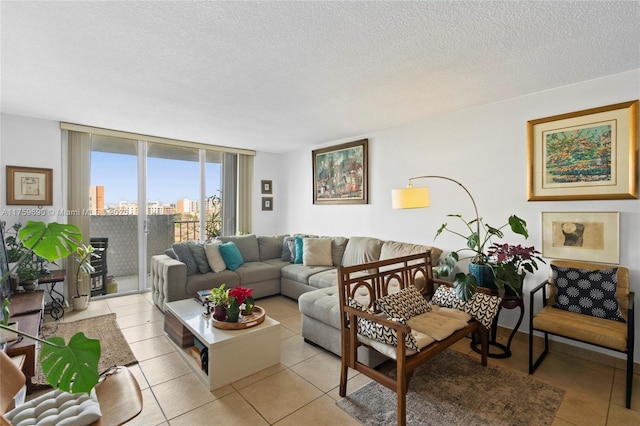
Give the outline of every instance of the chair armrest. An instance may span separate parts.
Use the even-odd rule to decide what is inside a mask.
[[[548,280],[546,280],[544,281],[530,291],[530,296],[533,297],[534,293],[538,292],[539,290],[544,288],[548,283]],[[546,293],[546,291],[543,291],[543,293]],[[546,294],[543,295],[546,296]]]

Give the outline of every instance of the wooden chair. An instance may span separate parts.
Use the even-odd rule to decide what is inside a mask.
[[[621,313],[626,323],[616,321],[568,311],[554,307],[556,293],[556,289],[551,269],[549,278],[530,291],[529,344],[529,375],[533,373],[549,352],[549,334],[555,335],[612,350],[626,354],[626,407],[630,409],[633,377],[634,335],[634,292],[630,291],[629,282],[629,270],[623,266],[573,261],[553,260],[549,263],[554,266],[591,270],[598,270],[618,267],[616,293]],[[544,350],[534,362],[533,355],[533,344],[534,330],[544,333]],[[536,294],[541,294],[542,308],[535,312],[534,305]]]
[[[124,424],[138,415],[142,410],[142,395],[137,381],[126,367],[114,367],[102,375],[102,379],[95,388],[102,416],[90,426],[114,426]],[[25,376],[21,371],[4,352],[0,351],[0,370],[2,374],[0,378],[0,415],[0,426],[11,426],[3,414],[12,408],[14,396],[25,384]]]
[[[405,337],[412,332],[410,327],[364,311],[350,307],[348,302],[349,298],[364,300],[365,308],[376,309],[375,300],[411,285],[416,286],[426,298],[430,298],[435,292],[435,284],[450,285],[451,283],[433,279],[431,255],[427,253],[412,255],[354,266],[338,268],[340,306],[341,310],[342,359],[339,394],[346,397],[348,367],[356,370],[397,393],[397,424],[404,426],[406,422],[406,393],[414,370],[419,366],[459,340],[475,332],[481,336],[481,364],[487,366],[488,342],[488,331],[482,324],[473,319],[464,327],[443,340],[429,345],[417,352],[408,355],[405,346]],[[357,350],[360,345],[365,345],[359,340],[356,325],[360,317],[388,327],[397,332],[397,345],[392,356],[396,365],[395,379],[358,361]],[[378,349],[369,346],[373,351]]]

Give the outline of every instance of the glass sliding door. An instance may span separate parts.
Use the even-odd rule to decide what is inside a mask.
[[[138,291],[146,280],[139,280],[139,245],[138,172],[138,141],[107,136],[91,135],[90,203],[91,216],[90,225],[90,242],[100,250],[103,274],[91,278],[92,296],[97,296],[116,291],[119,295]]]

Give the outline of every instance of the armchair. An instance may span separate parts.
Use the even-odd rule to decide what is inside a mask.
[[[613,320],[562,309],[556,307],[556,297],[558,290],[552,267],[548,279],[530,291],[529,346],[529,375],[533,373],[549,352],[549,334],[574,340],[626,354],[626,407],[630,409],[633,378],[634,332],[634,292],[630,291],[629,282],[629,272],[627,268],[622,266],[573,261],[553,260],[549,265],[558,268],[571,268],[575,270],[595,271],[613,268],[618,268],[615,275],[617,283],[615,292],[619,306],[620,315],[624,321]],[[544,351],[534,360],[533,354],[533,346],[534,330],[544,333]],[[538,294],[542,304],[542,308],[534,311],[535,300]]]

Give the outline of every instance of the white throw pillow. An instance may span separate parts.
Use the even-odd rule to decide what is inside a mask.
[[[205,252],[210,268],[216,273],[222,272],[227,269],[226,264],[223,259],[219,250],[219,246],[223,243],[220,241],[213,241],[213,242],[205,244]]]
[[[303,264],[306,266],[333,266],[333,262],[331,252],[331,239],[327,238],[303,238]]]
[[[17,407],[4,415],[14,426],[31,425],[36,424],[46,426],[68,425],[79,426],[88,425],[98,420],[101,416],[100,408],[94,388],[92,389],[91,394],[81,393],[72,394],[58,390],[55,390],[40,396]]]

